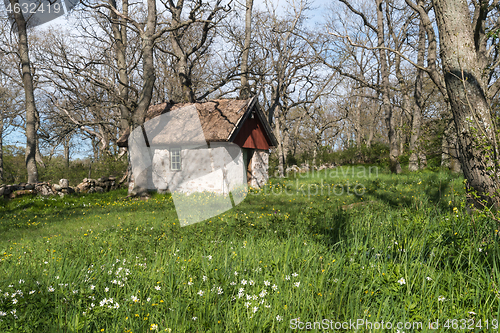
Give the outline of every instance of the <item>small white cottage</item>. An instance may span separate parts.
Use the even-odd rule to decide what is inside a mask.
[[[268,162],[270,148],[275,147],[277,143],[265,116],[258,104],[258,99],[255,97],[247,100],[222,99],[199,103],[184,103],[174,104],[164,103],[149,107],[144,126],[131,133],[125,133],[118,141],[118,146],[127,147],[132,142],[139,142],[139,146],[134,144],[134,149],[144,157],[150,157],[151,163],[142,167],[147,173],[147,185],[149,189],[176,191],[185,193],[202,192],[212,192],[226,195],[233,185],[245,183],[254,188],[259,188],[268,181]],[[144,164],[141,160],[138,164]]]

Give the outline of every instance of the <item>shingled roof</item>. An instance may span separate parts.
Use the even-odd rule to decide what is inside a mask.
[[[271,141],[271,146],[276,146],[277,142],[265,117],[257,103],[257,98],[254,97],[246,100],[226,99],[220,99],[199,103],[179,103],[175,104],[165,103],[158,104],[150,107],[146,115],[145,122],[163,114],[186,106],[194,105],[198,113],[203,133],[207,142],[231,142],[234,138],[239,130],[239,125],[242,124],[253,109],[261,120]],[[129,129],[117,141],[118,146],[125,147],[128,145]]]

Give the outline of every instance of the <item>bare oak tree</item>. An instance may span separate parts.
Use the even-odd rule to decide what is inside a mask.
[[[490,204],[500,207],[500,196],[498,192],[500,184],[498,176],[499,156],[496,126],[492,118],[490,105],[492,97],[496,95],[500,86],[500,81],[494,79],[493,72],[498,65],[497,38],[487,32],[500,30],[500,24],[498,20],[498,1],[489,2],[484,0],[472,1],[470,5],[466,0],[432,0],[439,33],[441,56],[443,64],[443,74],[456,128],[460,152],[460,160],[469,191],[476,191],[480,199],[486,200]]]
[[[245,34],[244,47],[242,55],[241,64],[241,82],[240,99],[246,99],[250,97],[250,89],[248,67],[248,62],[250,50],[251,37],[252,25],[251,27],[252,20],[252,16],[253,0],[246,0],[245,21]]]
[[[26,118],[26,152],[25,157],[28,176],[28,183],[34,183],[38,182],[38,171],[36,162],[37,142],[37,113],[35,101],[34,88],[32,74],[32,69],[29,54],[27,23],[21,11],[13,11],[12,15],[15,23],[14,28],[17,32],[18,38],[18,43],[19,63],[21,68],[22,82],[25,96]],[[10,0],[13,9],[20,6],[18,0]]]

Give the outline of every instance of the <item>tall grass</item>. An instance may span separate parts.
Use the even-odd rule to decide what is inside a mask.
[[[140,332],[155,331],[188,332],[282,332],[300,328],[338,327],[338,331],[377,331],[375,323],[408,324],[399,331],[429,331],[429,322],[439,323],[439,330],[456,331],[492,331],[500,318],[498,225],[481,214],[469,215],[465,212],[463,179],[452,174],[423,172],[396,176],[345,168],[340,170],[274,179],[264,189],[251,191],[243,203],[222,215],[181,229],[170,196],[155,195],[148,201],[124,201],[125,191],[60,198],[28,198],[2,202],[0,208],[0,332]],[[410,328],[413,322],[422,322],[423,326]]]

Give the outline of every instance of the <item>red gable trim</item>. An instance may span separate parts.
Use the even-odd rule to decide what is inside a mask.
[[[272,144],[270,140],[264,131],[264,127],[261,122],[256,115],[253,119],[248,117],[242,125],[240,130],[237,134],[233,142],[239,146],[243,148],[247,148],[263,150],[268,150]]]

